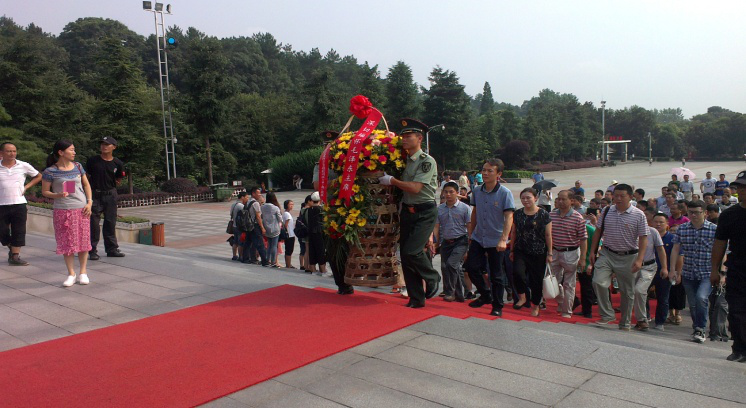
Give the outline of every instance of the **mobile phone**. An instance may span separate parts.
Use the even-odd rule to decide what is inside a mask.
[[[598,214],[598,208],[590,208],[586,209],[586,214],[591,214],[595,216],[599,215]]]

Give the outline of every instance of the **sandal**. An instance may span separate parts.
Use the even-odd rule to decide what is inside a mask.
[[[674,323],[676,325],[680,325],[683,319],[680,315],[677,315],[675,320]]]
[[[390,293],[401,293],[401,288],[399,287],[393,287]]]
[[[676,316],[674,315],[670,315],[666,320],[666,322],[671,324],[675,324],[676,318]]]

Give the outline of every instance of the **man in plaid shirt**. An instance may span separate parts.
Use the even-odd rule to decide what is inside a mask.
[[[705,204],[699,200],[689,203],[688,210],[689,223],[682,224],[674,234],[672,254],[670,259],[677,259],[680,254],[684,256],[684,262],[682,271],[676,271],[675,262],[670,263],[670,275],[678,280],[680,278],[685,288],[693,323],[694,332],[692,336],[693,341],[702,344],[705,340],[705,331],[708,313],[708,298],[712,289],[710,281],[711,267],[711,255],[717,226],[705,219]]]

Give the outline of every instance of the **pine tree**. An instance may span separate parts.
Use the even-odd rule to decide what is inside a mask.
[[[420,115],[421,107],[418,101],[418,93],[416,84],[414,83],[411,69],[405,62],[400,61],[393,65],[389,70],[386,80],[385,94],[386,98],[386,108],[384,113],[389,120],[394,121],[406,117],[412,117],[416,118]]]
[[[488,82],[485,82],[481,99],[480,104],[479,115],[481,116],[490,113],[494,112],[494,105],[495,105],[492,93],[491,88]]]

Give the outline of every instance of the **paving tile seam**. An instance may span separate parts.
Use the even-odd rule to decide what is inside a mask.
[[[234,391],[221,398],[229,397],[229,395],[254,386],[264,383],[264,382],[273,380],[299,391],[310,394],[330,402],[350,408],[354,408],[353,406],[347,405],[337,401],[330,399],[306,389],[306,387],[324,380],[324,378],[322,378],[306,383],[301,387],[283,382],[276,379],[282,375],[278,375],[243,389]],[[284,397],[285,394],[279,393],[261,403],[261,405],[265,405],[269,402]],[[287,372],[283,374],[290,373],[306,366],[303,366]],[[251,406],[240,401],[235,400],[244,405]],[[338,374],[338,370],[331,370]],[[372,384],[375,383],[365,381]]]
[[[532,404],[537,404],[536,402],[523,398],[500,392],[487,388],[455,379],[428,372],[411,366],[403,366],[410,370],[429,375],[437,376],[456,383],[465,385],[465,386],[477,388],[484,391],[519,400]],[[373,356],[368,358],[377,360],[387,364],[396,364],[389,361]],[[426,399],[416,395],[410,394],[414,397],[425,400]],[[442,402],[430,401],[440,405],[444,405]],[[350,374],[362,380],[366,379]],[[363,361],[350,365],[353,366]],[[383,386],[382,384],[374,383],[375,384]],[[400,390],[397,391],[409,394]],[[451,407],[454,408],[461,408],[459,407]],[[568,395],[573,393],[571,391]],[[566,395],[563,399],[567,397]]]
[[[443,357],[449,358],[486,368],[530,378],[535,380],[542,381],[555,385],[577,389],[578,388],[573,386],[548,380],[544,378],[535,377],[535,376],[521,372],[508,370],[504,368],[500,368],[469,360],[465,360],[458,357],[453,356],[429,350],[425,350],[407,345],[409,341],[399,345],[401,346],[416,350],[423,351]],[[552,362],[552,363],[570,367],[572,366],[560,363]],[[494,349],[492,350],[503,351],[498,349]],[[527,356],[523,357],[536,358]],[[547,361],[546,359],[541,361]],[[490,347],[482,346],[488,348]]]

